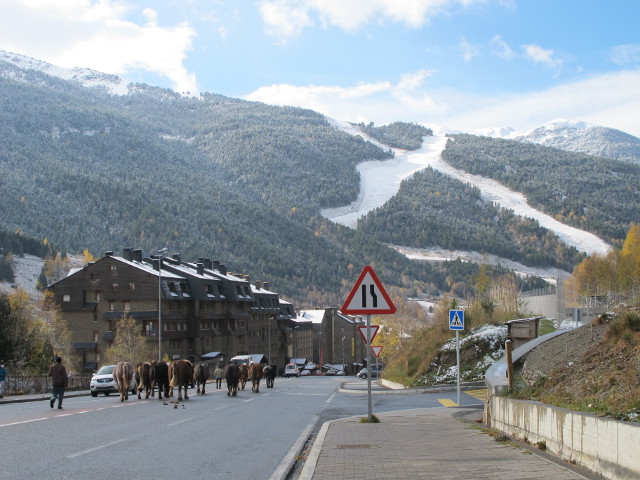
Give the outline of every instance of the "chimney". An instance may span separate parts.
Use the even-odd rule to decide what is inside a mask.
[[[106,251],[104,255],[105,257],[109,257],[113,256],[113,251]]]
[[[269,288],[269,282],[263,282],[263,288],[266,290],[270,289]]]
[[[207,269],[212,269],[213,265],[213,262],[211,258],[206,258],[204,261],[204,267]]]
[[[203,263],[197,263],[197,274],[199,275],[203,275],[204,271],[204,267]]]
[[[131,261],[133,260],[132,255],[132,248],[124,248],[123,251],[123,256],[125,260]]]
[[[198,259],[197,263],[201,263],[204,264],[204,257],[198,257]]]
[[[179,253],[174,253],[172,256],[173,259],[177,261],[178,264],[182,263],[181,262],[181,254]]]
[[[143,257],[142,256],[142,249],[133,249],[132,252],[132,258],[133,260],[138,262],[142,262]]]
[[[261,283],[260,281],[256,281],[255,284],[256,289],[258,289],[258,291],[261,287]]]
[[[153,269],[159,271],[159,258],[154,258],[153,257],[152,262]]]

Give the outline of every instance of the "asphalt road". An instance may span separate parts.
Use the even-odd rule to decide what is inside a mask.
[[[138,399],[134,396],[122,404],[116,395],[107,396],[66,398],[62,410],[50,409],[47,401],[7,404],[0,407],[0,441],[2,445],[3,478],[105,479],[120,476],[131,479],[219,478],[230,479],[257,479],[284,478],[305,440],[327,420],[348,416],[367,414],[366,381],[350,377],[306,377],[285,379],[277,377],[274,389],[266,389],[263,383],[259,394],[252,393],[249,385],[235,397],[228,397],[225,390],[216,390],[214,384],[208,384],[206,396],[190,394],[190,399],[182,402]],[[441,406],[441,398],[455,399],[455,391],[435,395],[415,394],[409,395],[389,394],[372,396],[373,412]],[[338,392],[341,384],[349,387],[350,393]],[[463,402],[479,402],[466,394]]]

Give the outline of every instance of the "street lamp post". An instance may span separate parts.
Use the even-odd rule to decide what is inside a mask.
[[[161,346],[162,340],[162,334],[161,311],[161,278],[162,258],[162,254],[167,252],[167,248],[163,248],[158,251],[158,351],[158,361],[161,362],[162,360],[162,350]]]

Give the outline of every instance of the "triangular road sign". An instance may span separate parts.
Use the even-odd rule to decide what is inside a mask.
[[[396,312],[396,308],[373,270],[371,266],[365,266],[341,309],[343,313],[352,315],[367,314],[392,314]]]
[[[357,327],[364,340],[365,344],[369,344],[372,342],[376,335],[378,331],[379,327],[379,325],[370,325],[371,333],[371,341],[367,341],[367,327],[365,326],[359,326]]]
[[[383,348],[383,346],[373,346],[372,344],[371,349],[377,359],[379,357],[380,353]]]

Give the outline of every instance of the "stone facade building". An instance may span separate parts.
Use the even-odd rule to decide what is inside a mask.
[[[116,322],[126,314],[139,321],[141,334],[145,335],[152,346],[161,345],[161,354],[170,358],[186,358],[192,361],[199,361],[203,355],[218,352],[221,359],[243,354],[264,354],[273,365],[283,368],[291,355],[290,333],[294,326],[296,315],[292,304],[280,299],[277,293],[271,291],[267,282],[250,283],[248,277],[229,273],[225,265],[208,258],[200,258],[195,262],[183,262],[179,256],[143,258],[141,249],[125,249],[122,258],[108,251],[104,257],[79,269],[72,270],[67,277],[49,286],[70,328],[74,346],[82,357],[84,370],[93,370],[101,364],[101,357],[114,340]]]

